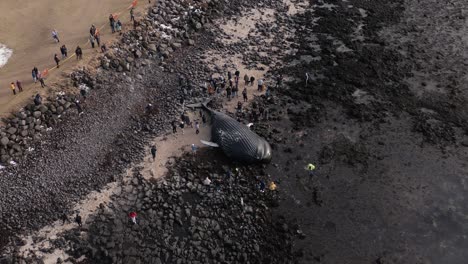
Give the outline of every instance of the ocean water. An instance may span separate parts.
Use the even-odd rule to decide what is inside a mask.
[[[0,43],[0,68],[4,66],[7,62],[8,60],[11,56],[13,52],[13,50],[8,48],[3,44]]]

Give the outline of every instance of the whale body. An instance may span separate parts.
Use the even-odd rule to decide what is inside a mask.
[[[267,163],[271,161],[272,155],[272,150],[270,144],[264,139],[249,129],[250,128],[227,115],[211,109],[206,106],[206,103],[201,105],[210,113],[212,123],[211,136],[211,142],[201,140],[202,143],[211,146],[220,147],[227,157],[235,161],[243,163]]]

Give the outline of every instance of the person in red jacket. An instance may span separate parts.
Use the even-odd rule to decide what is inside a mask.
[[[135,212],[130,212],[129,216],[133,223],[136,224],[137,224],[136,217],[137,217],[137,213]]]

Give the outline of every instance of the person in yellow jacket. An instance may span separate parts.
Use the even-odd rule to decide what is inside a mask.
[[[268,187],[270,191],[276,191],[277,187],[276,183],[273,181],[270,182]]]
[[[309,163],[306,168],[306,169],[311,177],[313,176],[313,172],[315,169],[316,168],[315,165],[314,165],[311,163]]]
[[[11,82],[10,87],[14,95],[16,95],[16,87],[14,83],[15,82]]]

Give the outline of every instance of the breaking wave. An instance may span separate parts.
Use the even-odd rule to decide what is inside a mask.
[[[8,48],[3,44],[0,44],[0,68],[4,66],[7,62],[8,60],[11,56],[13,52],[13,50]]]

